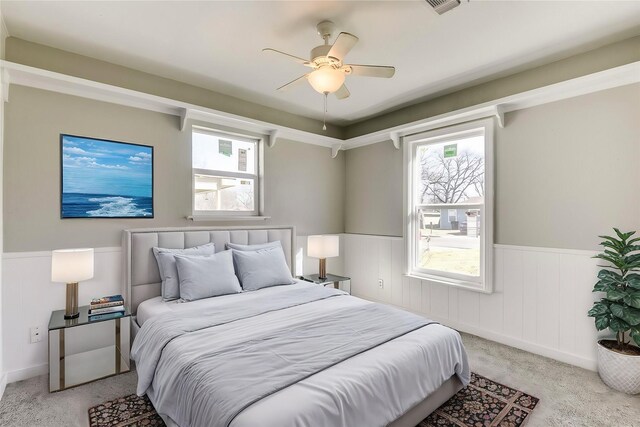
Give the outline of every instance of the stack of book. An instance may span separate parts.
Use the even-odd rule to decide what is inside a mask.
[[[122,317],[125,312],[124,301],[122,295],[115,295],[93,299],[90,304],[89,315],[89,320],[91,321],[112,319],[115,318]]]

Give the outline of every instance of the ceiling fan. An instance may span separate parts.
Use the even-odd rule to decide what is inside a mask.
[[[343,60],[358,41],[358,37],[342,31],[331,46],[329,42],[335,26],[333,22],[326,20],[321,22],[316,26],[318,33],[325,43],[315,47],[311,50],[309,60],[271,48],[265,48],[262,52],[274,52],[285,56],[302,65],[312,68],[310,72],[278,88],[279,91],[284,91],[306,81],[318,92],[325,95],[325,116],[326,114],[326,98],[329,93],[334,93],[338,99],[345,99],[351,95],[344,83],[347,75],[387,78],[391,78],[395,73],[395,68],[391,66],[345,64]],[[326,130],[326,123],[322,128]]]

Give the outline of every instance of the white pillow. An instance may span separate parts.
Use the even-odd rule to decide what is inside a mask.
[[[179,280],[175,259],[175,255],[212,255],[216,252],[214,243],[209,243],[204,245],[183,249],[174,249],[154,247],[153,252],[157,262],[162,282],[162,297],[164,301],[176,300],[180,298]]]
[[[255,250],[233,250],[233,258],[236,269],[236,273],[242,286],[245,291],[256,290],[267,287],[281,285],[287,285],[295,283],[292,278],[290,270],[287,265],[283,250],[279,244],[277,247],[271,247]]]
[[[183,301],[192,301],[205,298],[229,294],[238,293],[242,291],[237,277],[234,272],[233,262],[231,250],[227,250],[208,256],[188,256],[176,255],[175,259],[179,277],[180,296]]]
[[[228,249],[243,251],[254,251],[262,249],[277,247],[283,248],[280,241],[272,241],[274,242],[262,243],[264,244],[247,245],[231,243],[227,243],[226,245]]]

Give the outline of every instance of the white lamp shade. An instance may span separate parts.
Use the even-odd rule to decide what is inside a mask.
[[[87,248],[85,249],[74,249],[56,250],[52,251],[52,263],[51,278],[52,282],[73,283],[91,279],[94,275],[94,248]]]
[[[307,253],[309,257],[320,258],[339,257],[339,236],[323,235],[314,235],[312,236],[308,236],[307,247]]]
[[[329,66],[325,66],[318,69],[309,74],[307,78],[312,87],[319,93],[332,93],[338,90],[343,84],[345,80],[345,73]]]

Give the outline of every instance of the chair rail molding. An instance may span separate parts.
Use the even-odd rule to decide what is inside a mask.
[[[343,234],[342,254],[345,274],[352,278],[351,289],[354,296],[393,305],[420,314],[450,327],[494,341],[587,369],[596,370],[596,341],[607,333],[598,333],[587,313],[595,300],[591,290],[598,271],[598,261],[592,258],[596,251],[585,250],[494,244],[494,290],[492,294],[484,294],[423,279],[409,277],[404,274],[404,243],[401,237],[349,234]],[[383,287],[379,286],[378,279],[383,279]]]

